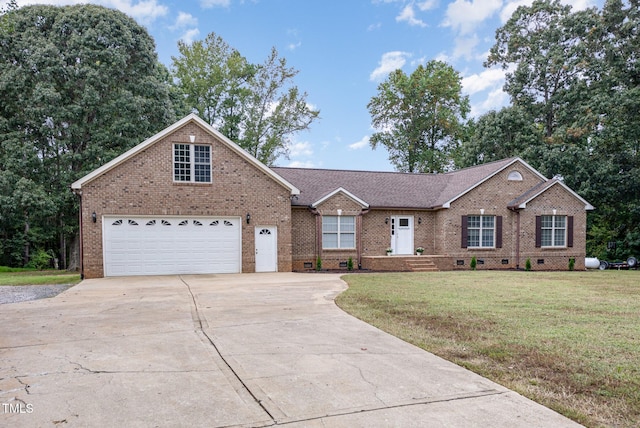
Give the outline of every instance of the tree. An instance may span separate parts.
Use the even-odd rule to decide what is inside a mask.
[[[290,136],[301,130],[308,129],[313,121],[318,118],[319,112],[311,108],[306,101],[307,93],[301,93],[293,83],[293,79],[298,73],[295,69],[287,67],[285,58],[279,58],[275,48],[263,64],[251,64],[236,50],[214,33],[210,33],[204,41],[196,41],[191,44],[179,43],[180,56],[172,58],[174,75],[185,96],[187,104],[202,118],[265,164],[270,165],[280,156],[287,156]]]
[[[372,123],[376,131],[369,140],[373,149],[382,144],[389,152],[389,159],[397,170],[409,172],[440,172],[452,167],[460,139],[464,131],[463,121],[470,110],[468,97],[462,95],[461,77],[458,72],[444,62],[432,60],[424,66],[420,65],[409,77],[401,70],[395,70],[378,87],[378,94],[371,99],[367,106],[372,118]]]
[[[503,107],[500,111],[491,111],[479,117],[470,127],[472,131],[461,149],[460,162],[457,166],[462,168],[516,156],[526,159],[534,157],[539,148],[542,138],[542,130],[523,109],[515,106]]]
[[[640,68],[638,64],[640,16],[637,0],[608,0],[601,13],[593,8],[576,12],[556,1],[536,1],[529,7],[519,7],[505,25],[496,31],[496,43],[491,50],[485,66],[499,65],[508,70],[505,87],[513,105],[498,112],[491,112],[478,119],[474,126],[475,132],[463,149],[463,165],[516,155],[522,156],[537,169],[547,176],[562,174],[569,185],[598,208],[588,218],[589,226],[587,246],[587,254],[607,258],[622,258],[640,252],[640,203],[636,184],[640,181]],[[607,249],[610,241],[618,243],[615,252]]]
[[[0,28],[0,95],[3,101],[0,107],[0,166],[5,182],[15,180],[22,185],[12,190],[3,190],[3,197],[20,198],[23,193],[30,193],[32,198],[24,198],[23,209],[9,215],[3,203],[2,218],[11,219],[11,224],[2,223],[2,234],[45,250],[55,250],[62,267],[66,266],[67,253],[70,243],[77,234],[77,200],[69,189],[71,183],[139,142],[145,136],[152,135],[175,120],[167,82],[158,63],[153,40],[143,28],[121,12],[93,5],[64,7],[32,6],[10,11],[11,25]],[[0,257],[0,263],[16,261],[7,254],[16,254],[15,248],[4,248]],[[54,207],[41,212],[46,218],[29,215],[39,206]],[[42,230],[47,232],[36,237],[27,230]]]
[[[507,23],[496,31],[496,43],[491,49],[485,66],[501,65],[504,70],[511,70],[506,75],[505,91],[510,95],[513,105],[524,109],[543,127],[545,140],[549,143],[564,142],[568,139],[575,140],[583,137],[592,130],[593,122],[576,126],[584,117],[585,109],[578,91],[585,90],[589,83],[585,78],[585,60],[589,46],[585,41],[588,34],[597,24],[597,13],[593,8],[571,14],[571,7],[562,5],[559,0],[535,0],[530,7],[524,6],[518,7]]]
[[[301,92],[292,82],[298,71],[287,66],[285,58],[278,58],[278,53],[274,47],[270,54],[263,64],[257,66],[255,74],[249,81],[249,95],[244,106],[244,120],[240,127],[242,131],[238,141],[241,146],[265,164],[270,165],[280,156],[288,157],[289,137],[297,132],[308,129],[313,121],[319,117],[319,111],[314,109],[306,102],[307,94]]]

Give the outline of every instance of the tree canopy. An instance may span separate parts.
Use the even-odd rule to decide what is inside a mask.
[[[29,6],[7,12],[0,27],[0,124],[0,187],[2,198],[0,217],[0,264],[14,264],[28,261],[30,247],[55,254],[64,268],[70,239],[77,233],[77,201],[68,188],[72,182],[140,142],[141,136],[152,135],[176,119],[171,99],[167,71],[158,63],[154,42],[145,29],[121,12],[94,5],[60,7],[46,6]]]
[[[173,73],[189,107],[193,109],[198,115],[265,164],[270,165],[280,156],[287,156],[291,136],[300,131],[308,129],[319,116],[319,111],[315,110],[306,102],[307,94],[299,91],[293,80],[299,71],[287,66],[285,58],[280,58],[274,47],[263,64],[252,64],[235,49],[214,33],[210,33],[203,41],[196,41],[190,44],[179,42],[180,57],[173,57]]]
[[[511,99],[511,106],[483,115],[474,122],[472,137],[464,146],[460,167],[516,155],[521,156],[547,176],[562,175],[568,184],[597,208],[589,217],[587,254],[613,259],[640,253],[640,200],[637,187],[640,177],[640,69],[638,64],[640,16],[637,1],[608,0],[601,11],[589,9],[574,12],[556,0],[536,0],[529,6],[520,6],[506,23],[496,31],[496,43],[491,49],[486,66],[498,65],[507,70],[505,88]]]
[[[461,77],[458,72],[446,63],[434,60],[419,66],[411,75],[407,75],[401,70],[395,70],[378,87],[378,93],[370,101],[367,106],[372,117],[372,123],[376,131],[369,140],[372,148],[382,145],[388,150],[390,160],[397,170],[409,172],[441,172],[453,166],[459,143],[464,133],[463,121],[470,110],[468,97],[462,95]]]

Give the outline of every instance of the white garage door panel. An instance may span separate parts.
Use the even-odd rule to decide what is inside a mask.
[[[104,254],[105,276],[187,274],[210,273],[236,273],[241,271],[241,224],[239,218],[206,218],[112,217],[108,216],[104,219]]]

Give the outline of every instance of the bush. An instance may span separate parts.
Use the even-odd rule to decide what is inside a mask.
[[[575,267],[575,258],[570,258],[568,267],[570,271],[573,271]]]
[[[53,257],[50,253],[39,248],[36,252],[31,255],[30,260],[25,267],[33,269],[43,270],[51,267],[51,261]]]
[[[530,258],[527,258],[525,265],[525,271],[530,271],[532,270],[532,266]]]
[[[350,256],[347,262],[347,269],[348,271],[352,271],[353,269],[353,260]]]
[[[322,261],[320,257],[318,257],[316,263],[316,271],[320,271],[322,268]]]
[[[471,269],[475,271],[477,266],[477,260],[475,256],[473,256],[471,260],[471,261],[470,265]]]

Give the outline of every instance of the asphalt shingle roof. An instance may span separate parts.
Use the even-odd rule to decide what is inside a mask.
[[[309,206],[340,187],[369,204],[373,208],[401,208],[428,209],[441,207],[519,159],[510,158],[442,174],[424,174],[362,171],[272,167],[274,172],[298,188],[301,194],[291,202],[295,206]]]

